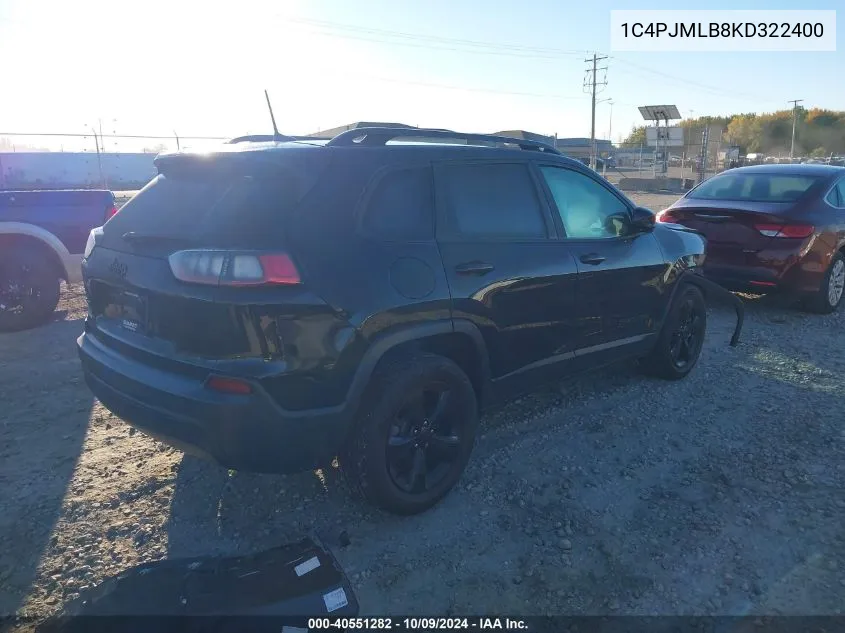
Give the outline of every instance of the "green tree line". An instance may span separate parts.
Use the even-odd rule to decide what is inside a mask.
[[[793,114],[792,109],[763,114],[749,113],[720,117],[708,116],[684,120],[679,124],[686,129],[700,129],[705,126],[719,127],[724,130],[723,142],[740,147],[741,153],[788,154],[791,146]],[[845,111],[836,111],[817,108],[808,109],[798,108],[796,117],[795,154],[818,157],[845,154]],[[640,126],[632,129],[624,144],[636,146],[645,141],[645,126]]]

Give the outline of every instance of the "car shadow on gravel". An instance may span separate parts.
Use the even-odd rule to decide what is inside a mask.
[[[54,531],[64,512],[66,504],[71,504],[68,488],[82,452],[94,400],[84,385],[73,340],[82,329],[82,319],[78,318],[48,324],[36,329],[0,335],[0,400],[3,404],[0,420],[0,523],[0,616],[11,615],[23,605],[37,577],[49,577],[61,573],[61,569],[40,569],[40,563],[48,549],[65,546],[57,541]]]
[[[310,535],[316,536],[333,549],[345,546],[349,538],[361,542],[371,533],[389,526],[412,522],[415,518],[397,517],[378,511],[352,493],[336,467],[290,475],[271,475],[229,471],[209,461],[185,454],[177,469],[167,526],[167,554],[169,558],[210,554],[244,553],[274,546]],[[642,378],[634,362],[597,371],[577,379],[544,385],[487,410],[481,419],[482,430],[474,457],[498,450],[525,432],[522,424],[511,432],[503,432],[503,427],[518,419],[528,422],[557,408],[594,401],[606,403],[610,393]],[[537,432],[549,422],[535,422]]]
[[[730,309],[713,309],[701,364],[688,379],[674,384],[642,377],[634,364],[613,367],[535,390],[485,414],[478,445],[461,484],[439,506],[417,517],[391,517],[353,500],[333,469],[325,474],[325,485],[313,472],[284,477],[231,472],[189,456],[178,467],[168,527],[168,556],[255,551],[314,533],[333,549],[354,581],[364,611],[454,611],[589,614],[705,614],[777,613],[776,604],[802,583],[811,582],[814,597],[799,600],[785,612],[833,612],[841,585],[843,501],[841,410],[843,392],[836,351],[825,332],[835,332],[844,315],[819,316],[802,313],[774,298],[749,299],[743,341],[737,349],[727,346],[734,323]],[[346,550],[338,535],[347,531],[352,543]]]
[[[167,528],[168,544],[168,557],[189,556],[202,554],[242,552],[246,542],[250,551],[296,540],[307,534],[315,534],[329,545],[336,544],[346,522],[366,511],[362,502],[352,499],[336,468],[290,475],[274,475],[229,471],[209,461],[185,455],[178,467]]]

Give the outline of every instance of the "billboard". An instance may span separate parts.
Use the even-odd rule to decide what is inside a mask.
[[[680,147],[684,146],[684,135],[683,128],[677,127],[646,127],[646,142],[649,147]]]

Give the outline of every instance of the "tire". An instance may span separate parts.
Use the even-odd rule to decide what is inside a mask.
[[[457,364],[447,358],[431,354],[416,354],[410,357],[394,361],[376,370],[358,413],[354,432],[341,459],[341,468],[352,488],[371,503],[389,512],[402,515],[416,514],[431,508],[453,488],[463,472],[471,454],[478,426],[478,411],[476,395],[470,380]],[[426,472],[420,477],[418,471],[422,468]]]
[[[825,274],[819,291],[809,297],[805,305],[808,310],[820,314],[829,314],[837,310],[842,301],[845,288],[845,259],[841,253],[836,253],[832,259],[829,267]]]
[[[654,348],[650,354],[641,361],[641,367],[648,374],[668,380],[678,380],[687,376],[697,363],[705,339],[707,314],[705,300],[700,290],[692,285],[686,284],[679,288]]]
[[[48,320],[58,304],[60,292],[60,280],[51,262],[40,249],[31,249],[13,248],[0,254],[0,331],[7,332],[22,330],[38,326]]]

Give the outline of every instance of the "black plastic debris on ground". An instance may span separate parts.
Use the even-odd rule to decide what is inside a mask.
[[[87,591],[65,606],[61,613],[37,627],[39,633],[149,632],[164,633],[171,631],[263,631],[306,631],[309,617],[354,616],[358,614],[359,607],[348,579],[331,552],[315,539],[309,537],[299,542],[244,556],[222,558],[216,557],[164,560],[131,568]]]

